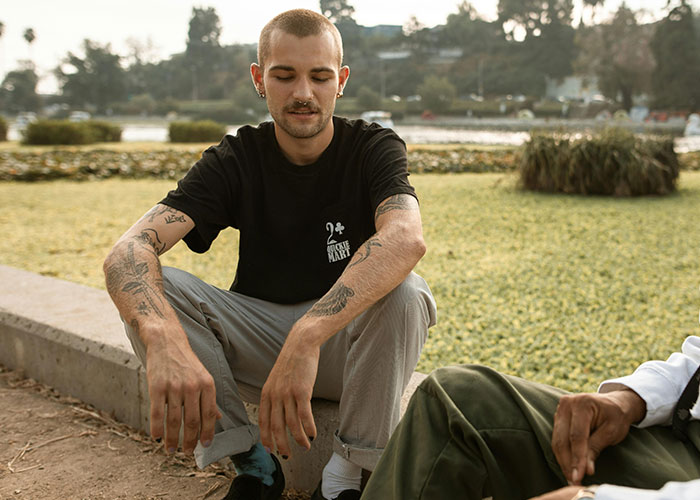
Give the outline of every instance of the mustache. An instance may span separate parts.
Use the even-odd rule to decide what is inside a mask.
[[[303,102],[294,100],[294,103],[286,105],[284,108],[285,111],[294,111],[305,110],[313,112],[318,112],[318,107],[311,102]]]

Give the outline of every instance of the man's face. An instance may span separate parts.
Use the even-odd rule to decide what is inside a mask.
[[[272,32],[269,54],[264,62],[265,66],[261,81],[266,95],[269,112],[279,128],[278,132],[297,139],[313,138],[328,128],[335,106],[336,94],[342,90],[348,75],[348,68],[339,68],[338,54],[333,36],[327,32],[302,38],[279,30]]]

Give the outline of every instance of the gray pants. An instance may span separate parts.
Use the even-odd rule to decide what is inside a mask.
[[[420,276],[412,272],[400,285],[356,318],[321,347],[319,366],[313,396],[339,402],[339,428],[335,436],[334,451],[367,470],[373,470],[385,445],[398,422],[401,396],[414,370],[427,337],[427,329],[436,322],[436,306],[428,286]],[[217,423],[215,437],[211,446],[205,448],[198,444],[195,454],[198,466],[202,467],[228,456],[246,451],[259,441],[259,428],[249,422],[243,401],[259,404],[261,390],[294,323],[314,304],[314,300],[292,305],[275,304],[212,286],[181,270],[163,267],[163,276],[167,299],[176,312],[193,350],[215,380],[217,405],[223,416]],[[145,366],[146,352],[140,337],[125,323],[127,334],[138,357]]]

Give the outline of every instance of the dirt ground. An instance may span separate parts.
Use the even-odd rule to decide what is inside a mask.
[[[179,453],[171,456],[165,454],[160,444],[87,405],[0,366],[0,500],[82,499],[132,499],[145,500],[178,499],[219,500],[226,494],[233,475],[228,464],[215,464],[202,471],[197,469],[192,458]],[[283,498],[287,500],[306,500],[309,496],[288,490]]]

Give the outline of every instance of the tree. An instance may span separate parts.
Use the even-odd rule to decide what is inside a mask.
[[[334,23],[335,25],[344,21],[348,21],[352,20],[354,23],[353,15],[355,10],[354,7],[344,0],[320,0],[320,7],[321,13]]]
[[[422,98],[422,102],[425,108],[436,113],[440,113],[449,109],[456,95],[456,88],[451,84],[447,78],[432,75],[425,78],[424,82],[418,87],[417,92]]]
[[[364,111],[380,109],[382,100],[380,95],[376,91],[369,87],[364,85],[358,89],[357,94],[357,103],[360,109]]]
[[[29,53],[29,57],[31,60],[31,51],[32,43],[35,41],[36,37],[34,30],[31,28],[26,28],[23,34],[23,38],[24,38],[28,45]]]
[[[54,72],[60,84],[64,98],[72,105],[81,106],[95,107],[98,112],[106,111],[110,103],[122,101],[126,98],[126,75],[120,63],[122,58],[117,54],[112,53],[110,44],[103,46],[85,38],[83,45],[84,57],[82,58],[70,52]]]
[[[36,88],[38,80],[33,64],[27,61],[22,69],[11,71],[5,76],[0,87],[0,104],[3,109],[9,112],[15,113],[23,111],[36,111],[40,108],[41,102],[41,98],[36,92]]]
[[[580,29],[576,40],[581,49],[575,66],[580,74],[597,76],[598,86],[605,96],[617,101],[628,111],[633,105],[633,96],[649,91],[651,75],[655,64],[649,46],[652,31],[650,25],[638,25],[634,12],[628,8],[623,3],[610,22],[596,26]]]
[[[213,7],[201,8],[193,7],[188,32],[187,46],[185,56],[191,70],[192,84],[192,99],[197,100],[204,95],[208,97],[202,81],[207,81],[208,77],[202,78],[206,73],[210,73],[218,69],[221,61],[221,47],[219,41],[221,30],[221,24],[218,15]]]
[[[28,28],[23,32],[23,37],[28,44],[30,45],[35,41],[36,37],[34,30],[32,28]]]
[[[671,10],[666,18],[659,22],[650,44],[652,53],[657,62],[656,70],[652,76],[651,83],[654,106],[667,109],[696,110],[700,107],[700,44],[696,33],[691,6],[684,0],[679,6]]]

